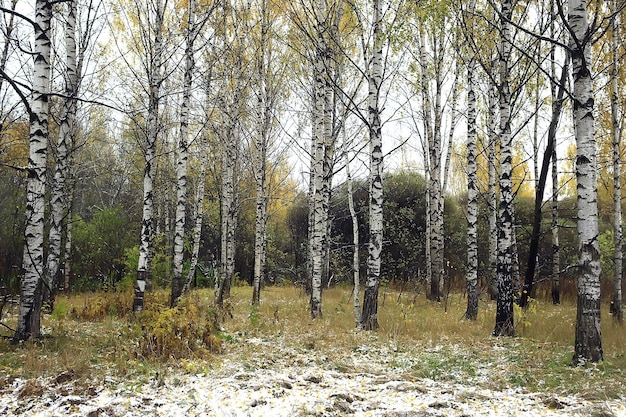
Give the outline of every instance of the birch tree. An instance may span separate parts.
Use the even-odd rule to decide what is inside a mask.
[[[621,127],[619,119],[618,76],[618,41],[619,37],[618,32],[619,27],[616,21],[618,12],[617,7],[617,0],[612,0],[612,10],[613,15],[611,22],[611,85],[610,90],[613,149],[613,182],[614,188],[613,195],[614,217],[613,233],[614,239],[614,281],[612,303],[612,313],[615,319],[619,322],[623,321],[622,279],[623,269],[622,241],[623,237],[622,222],[621,197],[621,154],[620,150],[621,144]]]
[[[184,242],[187,196],[187,180],[189,121],[189,105],[192,89],[192,78],[195,66],[194,51],[194,44],[198,28],[195,20],[196,0],[189,0],[187,7],[187,18],[185,34],[185,62],[183,86],[183,93],[181,105],[179,139],[177,149],[176,175],[177,179],[176,188],[176,208],[175,219],[173,269],[170,306],[175,306],[182,292],[183,283],[182,283],[184,248]]]
[[[268,0],[260,0],[258,15],[258,41],[254,44],[255,54],[255,68],[257,85],[255,89],[256,101],[255,106],[256,128],[253,132],[255,139],[253,152],[254,158],[254,173],[256,188],[255,239],[253,279],[253,291],[252,304],[260,304],[260,292],[266,267],[267,245],[268,200],[267,169],[268,149],[273,126],[281,80],[278,57],[275,51],[276,47],[272,37],[276,35],[275,30],[277,19],[273,14]]]
[[[500,124],[499,126],[500,140],[500,206],[498,212],[499,225],[498,236],[498,253],[496,277],[498,294],[497,299],[496,322],[493,334],[497,336],[512,336],[514,332],[513,309],[513,289],[512,285],[513,267],[513,216],[512,161],[511,106],[511,96],[509,82],[510,71],[509,64],[512,46],[511,29],[512,5],[511,0],[503,0],[501,4],[500,18],[499,79],[498,85],[499,95]]]
[[[478,209],[478,189],[476,143],[477,134],[476,131],[476,111],[477,103],[475,91],[475,80],[476,62],[471,55],[467,63],[467,163],[468,175],[467,198],[467,262],[466,275],[467,297],[467,308],[464,317],[469,320],[476,320],[478,311],[478,240],[477,231]],[[473,13],[474,3],[470,2],[469,13]]]
[[[62,240],[64,224],[69,218],[72,194],[68,179],[71,167],[71,153],[76,145],[78,101],[83,75],[84,58],[92,40],[94,25],[100,14],[102,2],[98,1],[90,3],[79,10],[77,0],[71,0],[66,3],[65,28],[65,87],[60,116],[54,173],[51,181],[50,214],[50,226],[48,242],[48,253],[46,261],[46,286],[44,290],[44,300],[50,299],[54,302],[54,296],[61,279],[60,275],[62,258]],[[77,19],[79,11],[83,12],[83,23],[82,28]]]
[[[587,361],[595,362],[603,360],[600,320],[600,280],[601,268],[598,235],[597,181],[596,172],[596,146],[593,109],[594,105],[593,84],[591,73],[591,33],[588,18],[586,0],[569,0],[567,20],[570,33],[570,47],[572,59],[573,93],[572,91],[574,127],[576,143],[577,211],[577,226],[579,242],[578,256],[579,264],[577,307],[574,356],[572,362],[576,364]]]
[[[361,327],[366,330],[372,330],[378,328],[378,292],[381,275],[381,255],[383,243],[383,181],[382,172],[383,164],[380,97],[381,86],[383,79],[383,64],[382,60],[384,43],[381,0],[373,0],[372,7],[372,42],[371,55],[367,64],[368,88],[368,124],[370,144],[369,205],[369,219],[370,235],[368,247],[367,275],[364,293],[363,308],[361,318]]]
[[[23,341],[40,336],[40,322],[42,281],[44,276],[44,222],[48,141],[49,137],[48,125],[50,84],[50,59],[51,53],[50,26],[52,15],[52,2],[44,0],[37,0],[35,4],[33,59],[33,77],[31,101],[29,108],[30,118],[28,175],[27,190],[25,234],[23,262],[24,274],[21,281],[19,311],[14,341]]]
[[[159,132],[159,106],[161,98],[161,88],[163,81],[164,49],[164,16],[167,0],[151,0],[146,5],[145,16],[138,3],[135,5],[137,18],[147,20],[139,24],[147,24],[141,36],[146,44],[147,61],[145,65],[148,85],[147,86],[148,103],[146,121],[146,140],[144,154],[144,162],[142,219],[139,250],[139,259],[134,293],[133,312],[141,312],[144,307],[144,296],[146,288],[151,282],[152,264],[151,266],[155,229],[154,183],[156,171],[156,151]]]
[[[235,272],[236,233],[239,210],[239,173],[242,161],[240,161],[241,136],[245,117],[244,104],[246,100],[246,81],[247,77],[244,56],[244,38],[241,32],[242,16],[238,15],[240,11],[236,6],[227,2],[222,5],[224,11],[220,36],[220,40],[222,48],[222,58],[221,65],[224,91],[229,91],[228,98],[222,93],[218,98],[221,109],[220,122],[218,136],[221,148],[221,193],[220,200],[221,254],[220,258],[221,268],[221,275],[217,283],[215,299],[217,305],[222,307],[226,299],[230,297],[230,288]]]

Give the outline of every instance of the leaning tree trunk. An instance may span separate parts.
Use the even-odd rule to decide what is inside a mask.
[[[623,238],[621,204],[621,158],[620,154],[621,136],[621,130],[619,121],[618,78],[618,32],[617,34],[618,27],[616,23],[617,15],[612,18],[612,31],[611,35],[612,47],[611,102],[613,149],[614,194],[614,286],[612,302],[612,313],[614,318],[619,322],[623,322],[622,289],[622,275],[623,269],[622,242]],[[613,10],[615,14],[617,10],[617,5],[615,0],[613,0]]]
[[[555,152],[557,130],[564,98],[565,82],[566,84],[569,68],[569,57],[567,57],[563,67],[559,85],[558,93],[553,104],[551,120],[549,125],[547,142],[543,157],[540,175],[536,189],[533,220],[533,227],[531,235],[527,265],[523,287],[519,301],[519,307],[528,307],[529,299],[535,292],[536,284],[534,278],[541,234],[542,209],[543,197],[549,168],[552,157]]]
[[[511,113],[511,96],[509,84],[509,63],[511,51],[510,21],[512,13],[512,7],[511,0],[506,0],[502,2],[501,19],[501,30],[499,72],[500,141],[500,205],[498,213],[499,224],[498,239],[497,280],[497,303],[495,327],[493,332],[494,336],[510,336],[514,335],[513,296],[513,289],[512,285],[514,248],[513,243],[513,219],[514,221],[512,182],[512,139],[510,123]]]
[[[49,245],[45,278],[46,288],[44,288],[44,300],[52,305],[60,279],[60,271],[62,244],[63,221],[66,217],[67,211],[67,192],[66,179],[68,172],[68,151],[75,128],[74,123],[76,115],[79,73],[77,66],[76,26],[77,5],[76,0],[68,1],[68,13],[65,24],[66,62],[66,82],[64,103],[62,107],[58,137],[55,169],[51,187]]]
[[[28,169],[25,234],[23,264],[24,274],[21,281],[20,301],[17,326],[14,341],[22,341],[40,336],[40,323],[42,279],[44,272],[44,223],[48,134],[51,41],[50,42],[50,24],[52,16],[52,1],[37,0],[35,6],[35,31],[33,55],[34,59],[32,100],[30,106],[29,160]]]
[[[573,364],[589,361],[596,362],[603,359],[600,319],[600,281],[601,269],[599,243],[597,196],[596,157],[596,146],[593,109],[594,105],[593,82],[591,75],[591,40],[585,0],[569,0],[568,17],[571,38],[570,45],[572,58],[574,127],[577,148],[576,161],[577,193],[577,224],[579,243],[579,266],[577,308],[575,339],[575,351],[573,357]]]
[[[177,180],[176,189],[176,195],[177,199],[175,217],[173,268],[171,295],[170,303],[173,308],[176,304],[181,294],[183,285],[182,280],[184,252],[184,242],[187,196],[187,174],[188,152],[189,112],[189,102],[191,97],[192,83],[192,77],[195,65],[194,59],[195,11],[195,0],[189,0],[188,6],[186,36],[185,65],[183,88],[183,96],[181,106],[180,134],[178,146],[178,155],[176,171]]]
[[[467,296],[467,309],[465,313],[464,318],[468,320],[476,320],[478,311],[478,248],[477,229],[478,207],[478,186],[476,152],[476,141],[477,137],[476,128],[476,103],[474,71],[475,73],[476,63],[474,59],[470,59],[468,63],[467,110],[467,159],[468,169],[467,236],[467,263],[466,274]]]
[[[369,85],[368,100],[368,118],[370,142],[370,181],[369,200],[370,238],[368,248],[367,280],[366,280],[361,321],[361,327],[366,330],[373,330],[378,328],[378,292],[381,274],[381,255],[383,243],[383,182],[382,174],[383,164],[382,139],[379,98],[383,75],[382,51],[383,45],[381,0],[373,0],[373,44],[371,61],[369,65],[368,81]]]
[[[163,1],[159,0],[155,9],[154,38],[154,52],[148,74],[149,87],[148,92],[147,132],[145,153],[144,155],[145,163],[143,183],[143,198],[142,219],[137,276],[134,292],[133,312],[141,312],[144,308],[144,296],[147,286],[151,285],[153,243],[155,230],[154,207],[154,182],[156,171],[156,151],[159,129],[158,129],[160,90],[163,79],[162,71],[163,57],[163,30],[164,6]]]

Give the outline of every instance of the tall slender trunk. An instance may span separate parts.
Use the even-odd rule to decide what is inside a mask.
[[[353,187],[350,165],[350,156],[346,146],[344,146],[344,151],[346,159],[346,175],[348,199],[348,204],[352,222],[353,242],[353,261],[352,265],[353,273],[353,282],[354,286],[353,293],[353,308],[355,319],[355,325],[357,328],[361,326],[360,287],[360,258],[359,249],[360,245],[359,232],[359,222],[354,202]]]
[[[63,289],[66,293],[70,291],[71,281],[72,250],[73,246],[73,232],[72,205],[71,200],[68,205],[67,220],[65,223],[66,230],[65,235],[66,236],[65,243],[65,249],[63,262],[64,264],[63,273],[64,283],[64,287]]]
[[[432,182],[430,179],[432,172],[431,165],[430,148],[433,141],[433,129],[431,124],[432,110],[430,95],[429,82],[426,69],[426,65],[427,57],[423,32],[419,28],[416,40],[417,40],[420,53],[420,59],[421,73],[420,79],[422,94],[422,100],[424,133],[423,142],[424,164],[426,183],[426,214],[425,212],[426,224],[425,261],[426,265],[426,295],[429,300],[436,296],[436,292],[433,296],[432,290],[433,272],[432,234],[433,227],[431,211],[433,210],[432,199]]]
[[[612,20],[611,42],[612,56],[611,89],[611,104],[612,126],[613,146],[614,200],[614,283],[612,302],[612,313],[614,318],[619,322],[623,322],[622,277],[623,270],[622,249],[623,232],[622,227],[621,194],[621,154],[620,150],[621,140],[621,129],[619,120],[618,79],[618,26],[616,22],[617,16],[614,16]],[[616,0],[612,0],[612,12],[617,13],[617,5]]]
[[[511,113],[511,96],[509,84],[509,63],[511,51],[510,21],[512,14],[512,5],[510,0],[503,0],[502,5],[500,24],[501,30],[499,69],[500,147],[500,205],[498,213],[499,226],[498,235],[497,283],[498,294],[497,298],[496,321],[493,333],[496,336],[510,336],[514,335],[513,296],[513,261],[514,251],[513,238],[514,228],[513,223],[514,219],[512,183],[512,139],[510,123]]]
[[[15,13],[8,13],[8,21],[6,21],[6,25],[4,27],[4,33],[5,37],[4,42],[0,56],[0,70],[4,71],[9,57],[9,53],[14,30],[15,30]],[[17,6],[18,0],[11,0],[11,5],[9,9],[13,12],[15,11]],[[0,93],[2,93],[4,81],[4,77],[0,77]],[[1,132],[2,127],[0,127]]]
[[[498,242],[498,226],[497,217],[498,209],[497,186],[498,168],[499,164],[498,151],[497,118],[494,112],[497,106],[497,99],[495,87],[490,84],[488,95],[488,108],[493,109],[488,116],[488,176],[488,190],[487,194],[488,206],[488,235],[489,247],[487,283],[489,295],[492,300],[497,299],[497,264]]]
[[[600,279],[601,271],[598,224],[596,161],[596,146],[593,109],[594,105],[593,84],[591,73],[591,39],[587,14],[586,0],[569,0],[568,17],[571,38],[570,45],[572,57],[573,93],[574,131],[577,145],[576,164],[577,190],[577,225],[579,241],[579,264],[577,310],[575,337],[575,349],[573,360],[575,364],[588,361],[597,362],[603,359],[600,319]]]
[[[26,211],[25,234],[23,264],[24,274],[21,281],[21,287],[18,320],[14,340],[21,341],[39,337],[40,333],[41,294],[44,269],[44,223],[48,134],[51,41],[50,43],[50,24],[52,16],[52,2],[44,0],[37,0],[35,6],[35,32],[33,54],[34,59],[32,100],[30,106],[29,154]]]
[[[134,292],[133,312],[141,312],[144,308],[144,296],[146,289],[150,287],[152,279],[152,271],[153,247],[155,230],[154,207],[154,182],[156,171],[156,150],[159,131],[159,106],[161,85],[163,81],[162,69],[163,61],[163,36],[164,0],[158,0],[156,4],[154,27],[154,53],[149,57],[148,70],[148,99],[146,148],[144,157],[145,161],[143,184],[143,202],[140,247],[136,282]]]
[[[476,141],[477,137],[476,128],[476,109],[475,80],[474,76],[476,65],[475,59],[470,59],[467,65],[468,76],[467,97],[467,159],[468,169],[467,236],[467,263],[466,274],[467,296],[467,307],[464,318],[470,320],[476,320],[478,311],[478,246],[477,231],[478,209],[478,186],[476,152]]]
[[[181,294],[183,285],[182,280],[184,252],[184,242],[187,196],[187,166],[188,160],[189,102],[191,97],[192,83],[192,77],[195,65],[194,58],[195,16],[195,0],[189,0],[187,14],[185,62],[185,68],[183,86],[183,93],[180,116],[180,137],[179,137],[176,173],[177,178],[176,191],[177,202],[176,206],[173,257],[173,269],[171,295],[170,303],[172,307],[176,305]]]
[[[433,111],[434,117],[433,134],[429,136],[431,141],[429,145],[430,195],[430,213],[431,219],[430,223],[431,227],[430,240],[431,246],[432,276],[431,283],[430,298],[435,301],[440,301],[443,290],[444,276],[444,263],[443,254],[444,248],[443,225],[443,195],[441,183],[441,163],[442,119],[441,100],[443,83],[439,61],[439,55],[443,53],[441,49],[441,45],[434,36],[433,43],[433,48],[435,55],[435,99]]]
[[[208,153],[206,150],[206,140],[202,140],[201,146],[202,158],[195,198],[194,211],[193,245],[191,253],[190,266],[182,291],[183,294],[188,291],[195,275],[198,262],[202,228],[203,216],[203,210],[207,163],[208,165]]]
[[[225,149],[222,160],[222,172],[221,225],[221,275],[216,298],[216,304],[221,307],[226,299],[230,298],[230,293],[231,283],[234,277],[234,268],[236,241],[235,242],[238,212],[238,203],[236,177],[238,152],[239,148],[240,127],[236,119],[233,119],[228,121],[231,123],[229,130],[230,134],[225,145]],[[233,105],[239,106],[238,100],[234,100]],[[234,97],[238,97],[241,95],[237,92]]]
[[[368,66],[368,119],[370,142],[370,174],[369,197],[370,237],[368,248],[368,258],[367,275],[361,320],[361,327],[366,330],[373,330],[378,328],[378,292],[381,275],[381,255],[383,243],[383,164],[382,139],[379,98],[381,85],[383,80],[383,64],[382,53],[383,45],[381,0],[373,0],[373,40],[371,61]]]
[[[529,299],[535,292],[536,284],[534,280],[536,264],[541,233],[542,209],[543,198],[549,165],[555,151],[557,129],[560,118],[564,98],[565,82],[566,84],[569,68],[569,57],[567,57],[562,70],[558,92],[552,107],[552,113],[551,120],[549,125],[547,142],[542,161],[541,171],[536,189],[533,222],[527,266],[523,287],[519,301],[520,307],[527,307]]]
[[[552,247],[552,254],[551,295],[553,304],[560,304],[561,300],[560,260],[559,229],[559,209],[558,196],[559,192],[558,175],[558,160],[556,147],[556,143],[552,150],[551,161],[552,191],[551,225]],[[550,68],[551,80],[556,79],[556,72],[555,55],[556,45],[552,45],[550,51]],[[551,91],[553,114],[556,103],[557,89],[556,81],[551,81],[550,86]],[[550,1],[550,11],[553,22],[556,16],[554,0]],[[554,39],[554,21],[550,26],[550,36]],[[569,58],[565,61],[569,64]]]
[[[254,252],[253,289],[252,304],[258,305],[260,301],[260,292],[265,272],[267,245],[267,207],[268,203],[267,188],[267,156],[268,138],[271,126],[271,114],[272,110],[270,107],[273,102],[270,98],[270,80],[268,74],[268,68],[271,63],[267,40],[270,24],[268,17],[267,2],[263,1],[261,5],[260,39],[258,55],[256,59],[256,67],[259,86],[257,96],[257,128],[255,140],[254,158],[255,162],[254,173],[256,185],[255,241]]]
[[[58,137],[55,169],[51,187],[49,245],[45,278],[46,286],[44,290],[44,300],[53,302],[55,293],[60,280],[60,271],[62,242],[63,222],[67,213],[67,194],[66,179],[68,172],[68,154],[75,128],[74,124],[77,110],[78,81],[79,77],[77,60],[76,29],[77,4],[75,0],[67,2],[68,12],[65,27],[66,61],[65,92],[64,104],[61,113]]]
[[[311,296],[310,300],[311,316],[314,319],[322,316],[322,281],[324,240],[326,225],[324,211],[324,166],[325,144],[325,100],[326,88],[325,71],[327,47],[324,37],[324,28],[320,26],[317,29],[317,38],[315,48],[315,55],[313,83],[313,133],[312,137],[314,149],[313,153],[314,157],[312,170],[314,179],[313,194],[312,236],[308,237],[311,241]],[[326,11],[325,2],[320,2],[318,24],[323,25],[324,18]]]
[[[459,64],[455,69],[455,77],[453,82],[452,101],[450,111],[450,129],[448,135],[445,163],[443,169],[443,176],[442,195],[446,192],[448,187],[449,175],[454,138],[455,127],[457,122],[457,110],[459,90],[458,79]]]

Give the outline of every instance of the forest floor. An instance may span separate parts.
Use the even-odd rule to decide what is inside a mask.
[[[45,320],[44,330],[49,334],[42,342],[20,347],[0,345],[0,415],[47,416],[368,416],[586,416],[597,417],[626,416],[626,339],[624,329],[606,320],[603,329],[605,361],[595,365],[571,367],[571,331],[572,306],[556,307],[539,303],[518,318],[518,337],[496,339],[488,334],[494,307],[488,302],[481,302],[482,311],[476,324],[461,320],[464,298],[450,298],[445,305],[427,302],[410,295],[389,292],[381,297],[379,320],[382,328],[375,332],[354,331],[350,290],[335,289],[325,292],[324,318],[312,321],[308,318],[306,299],[297,289],[266,289],[260,309],[249,307],[249,289],[234,288],[232,300],[233,317],[223,322],[219,337],[222,342],[219,353],[191,354],[183,359],[163,358],[146,359],[121,346],[136,342],[127,339],[128,320],[109,318],[101,320],[81,321],[57,314]]]

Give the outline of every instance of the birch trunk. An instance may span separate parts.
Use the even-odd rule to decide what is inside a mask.
[[[17,325],[14,341],[23,341],[40,336],[40,324],[42,280],[44,272],[44,222],[48,134],[51,41],[50,43],[50,24],[52,16],[52,1],[37,0],[35,4],[35,32],[33,54],[34,64],[33,68],[32,99],[30,106],[29,158],[28,171],[24,251],[23,260],[24,274],[21,281],[20,299]]]
[[[489,262],[487,282],[488,290],[491,300],[497,299],[497,272],[498,234],[498,225],[497,221],[498,205],[497,191],[498,163],[497,146],[498,140],[497,133],[497,118],[495,112],[497,105],[497,101],[496,92],[493,86],[489,86],[488,100],[490,112],[488,118],[488,130],[489,134],[488,153],[488,191],[487,195],[489,211],[488,216],[489,256]]]
[[[381,255],[383,243],[383,164],[382,139],[379,98],[381,85],[383,80],[383,69],[382,54],[383,44],[382,21],[382,9],[380,0],[373,0],[373,40],[371,61],[368,66],[368,83],[369,87],[368,96],[368,119],[370,142],[370,186],[369,195],[370,238],[368,248],[367,278],[366,282],[361,320],[361,327],[366,330],[373,330],[379,327],[377,318],[378,308],[378,291],[381,275]]]
[[[237,164],[239,137],[240,133],[238,124],[236,119],[230,120],[231,126],[229,130],[230,134],[225,145],[222,162],[223,171],[222,175],[221,222],[221,270],[222,272],[216,298],[216,305],[223,307],[224,301],[230,297],[231,282],[234,277],[235,245],[236,231],[238,212],[237,189],[235,175]],[[238,100],[234,100],[233,105],[239,105]],[[239,97],[238,91],[234,97]]]
[[[268,203],[266,174],[268,138],[271,125],[271,113],[269,93],[269,75],[267,66],[271,65],[271,61],[268,57],[267,44],[267,38],[269,30],[267,3],[263,1],[261,7],[261,36],[256,66],[259,85],[257,100],[257,127],[254,154],[255,164],[254,171],[256,186],[255,240],[254,253],[253,287],[252,304],[257,306],[260,302],[260,293],[265,273],[267,242],[267,207]]]
[[[189,271],[184,285],[182,290],[182,294],[188,291],[195,275],[198,262],[202,228],[204,198],[206,175],[206,167],[208,163],[208,154],[206,150],[206,140],[201,144],[202,156],[201,168],[198,180],[196,191],[194,210],[194,216],[195,222],[193,230],[193,246],[191,254],[190,265]]]
[[[571,38],[570,45],[572,57],[574,129],[577,147],[576,162],[577,192],[577,226],[579,241],[579,266],[575,348],[573,364],[583,363],[587,361],[597,362],[603,360],[600,320],[600,279],[601,269],[599,245],[596,164],[596,147],[593,109],[594,105],[593,84],[591,73],[591,43],[587,13],[587,4],[585,0],[569,0],[568,17]]]
[[[498,293],[497,298],[496,321],[493,333],[496,336],[512,336],[514,332],[513,307],[513,290],[512,285],[514,248],[513,243],[513,219],[514,221],[512,182],[512,139],[510,123],[511,113],[511,96],[509,84],[509,63],[511,51],[510,21],[512,13],[512,5],[510,0],[504,0],[502,4],[500,24],[501,30],[499,69],[499,97],[500,119],[500,205],[498,213],[499,225],[498,237],[497,282]]]
[[[63,289],[66,293],[70,291],[71,279],[72,252],[73,234],[72,203],[68,204],[68,211],[66,225],[66,234],[64,260],[63,259],[64,265],[63,273],[64,277],[64,287]]]
[[[457,110],[459,90],[458,79],[458,64],[455,72],[455,76],[453,84],[452,99],[450,114],[450,129],[448,137],[445,162],[444,167],[442,191],[442,194],[444,197],[448,187],[449,175],[454,138],[454,133],[457,120]]]
[[[65,92],[64,105],[62,105],[57,146],[55,169],[51,187],[49,246],[47,259],[46,276],[46,288],[44,288],[44,299],[52,304],[60,279],[60,273],[63,221],[67,213],[67,192],[66,179],[68,172],[68,152],[75,129],[79,75],[77,59],[76,28],[77,1],[71,0],[67,3],[68,11],[65,27],[66,61]]]
[[[176,304],[181,294],[183,285],[182,280],[184,252],[184,242],[187,196],[188,137],[189,133],[189,102],[191,97],[192,83],[192,77],[195,66],[194,57],[195,19],[195,0],[189,0],[187,14],[185,62],[185,68],[183,86],[183,94],[181,106],[180,137],[179,137],[176,173],[177,178],[176,191],[177,202],[176,206],[173,257],[173,269],[171,295],[170,303],[173,308]]]
[[[477,137],[476,128],[476,106],[475,83],[475,75],[476,63],[474,59],[470,59],[468,63],[467,107],[467,152],[468,180],[467,225],[467,263],[466,274],[467,296],[467,309],[465,313],[464,318],[468,320],[476,320],[478,311],[478,247],[477,230],[478,208],[478,186],[476,152],[476,141]]]
[[[324,192],[323,187],[324,183],[325,127],[325,96],[326,92],[325,71],[325,58],[326,48],[323,36],[324,31],[322,27],[318,27],[315,60],[314,64],[313,97],[313,133],[312,137],[314,149],[313,153],[314,157],[312,170],[314,179],[313,194],[313,213],[312,218],[313,224],[311,242],[311,296],[310,300],[311,316],[314,319],[322,316],[322,282],[323,260],[324,236],[326,232],[326,225],[324,211]],[[325,6],[321,4],[320,11],[321,16],[325,16]]]
[[[358,329],[361,325],[360,288],[360,258],[359,249],[360,245],[359,234],[359,224],[354,202],[353,187],[350,165],[350,158],[347,149],[345,149],[346,165],[346,175],[348,198],[348,204],[352,222],[353,242],[353,262],[352,266],[353,272],[353,282],[354,286],[353,293],[353,308],[355,319],[355,325]]]
[[[552,150],[551,160],[552,194],[551,221],[552,251],[551,297],[554,305],[560,304],[561,298],[560,263],[559,224],[559,207],[558,198],[559,188],[558,181],[558,159],[555,145]],[[550,72],[552,80],[556,80],[555,53],[556,46],[552,45],[550,51]],[[556,91],[557,87],[555,81],[550,82],[553,112],[556,104]],[[556,17],[554,0],[550,1],[550,11],[552,19]],[[554,22],[550,26],[550,35],[554,40]],[[568,57],[566,62],[570,62]]]
[[[155,231],[154,206],[154,182],[156,171],[156,149],[159,130],[159,106],[161,85],[163,81],[162,69],[163,61],[163,32],[164,4],[163,0],[157,0],[154,12],[155,21],[152,28],[154,35],[154,52],[149,58],[150,62],[147,63],[148,75],[148,92],[147,131],[145,155],[145,163],[143,183],[143,199],[142,218],[137,276],[134,292],[133,312],[141,312],[144,308],[144,296],[147,286],[151,286],[152,260],[153,244]]]
[[[431,167],[430,149],[432,141],[433,131],[431,124],[431,107],[432,109],[426,66],[427,58],[426,49],[424,43],[424,36],[420,28],[417,35],[417,41],[420,52],[421,80],[423,107],[423,114],[424,134],[423,141],[424,163],[426,183],[426,214],[425,212],[426,224],[425,260],[426,266],[426,293],[427,299],[433,299],[432,286],[433,275],[432,246],[432,240],[433,228],[431,210],[432,212],[432,192],[431,188],[432,184],[430,178],[432,174]]]
[[[620,150],[621,142],[621,130],[619,120],[618,79],[618,27],[616,22],[617,16],[614,16],[612,20],[611,42],[612,56],[611,91],[611,110],[612,120],[613,154],[614,192],[613,198],[614,208],[614,285],[612,301],[612,313],[614,318],[619,322],[623,322],[622,278],[623,266],[622,243],[623,237],[621,203],[621,154]],[[612,8],[614,13],[617,13],[617,5],[616,0],[613,0]]]
[[[441,142],[442,136],[441,131],[442,113],[441,109],[442,81],[441,74],[437,56],[435,56],[435,88],[434,117],[433,134],[428,137],[432,140],[429,145],[430,195],[430,223],[431,227],[430,240],[431,248],[432,274],[430,295],[432,300],[439,302],[443,291],[444,273],[443,264],[444,266],[443,254],[444,248],[443,225],[443,196],[441,182],[441,159],[442,155],[441,146]],[[436,54],[442,53],[440,47],[435,38],[433,48]]]

